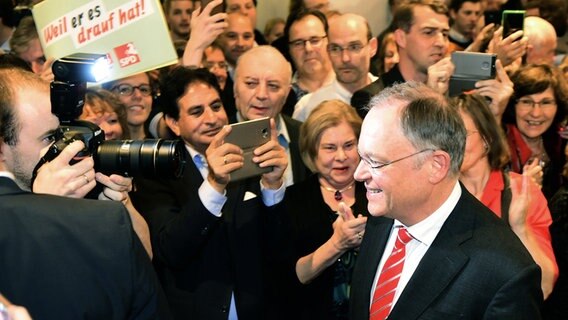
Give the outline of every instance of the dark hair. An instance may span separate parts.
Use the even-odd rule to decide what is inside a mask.
[[[476,129],[485,143],[487,150],[487,157],[492,170],[503,170],[510,160],[510,155],[508,146],[502,129],[493,115],[485,98],[477,94],[462,94],[451,99],[451,104],[457,111],[461,111],[469,115],[472,119]]]
[[[443,0],[410,0],[410,1],[402,3],[394,13],[392,25],[394,26],[394,30],[401,29],[407,33],[409,32],[414,22],[414,8],[421,6],[426,6],[433,10],[435,13],[442,14],[448,16],[448,9],[446,5]]]
[[[384,59],[385,61],[386,53],[386,49],[388,44],[392,42],[393,43],[394,43],[398,51],[398,47],[393,32],[388,32],[382,36],[381,40],[379,44],[378,49],[376,56],[377,58],[375,63],[377,74],[380,75],[386,73]]]
[[[182,66],[178,66],[173,69],[162,79],[161,88],[161,92],[162,106],[164,114],[176,120],[179,120],[179,108],[178,101],[185,93],[190,85],[197,83],[201,83],[207,85],[216,90],[220,98],[222,90],[220,88],[216,78],[210,71],[205,68],[190,68]]]
[[[455,109],[451,107],[445,97],[422,83],[414,81],[409,81],[383,89],[380,93],[373,97],[369,104],[369,108],[393,106],[393,102],[403,102],[407,103],[400,112],[400,126],[404,135],[416,149],[432,149],[445,151],[449,154],[451,161],[450,174],[456,177],[460,175],[460,168],[463,160],[465,149],[466,132],[461,118]]]
[[[14,15],[14,5],[12,0],[0,0],[0,17],[2,20],[2,24],[8,27],[12,28],[16,26],[16,23]]]
[[[291,12],[286,21],[284,32],[284,37],[287,43],[289,41],[290,29],[292,25],[296,22],[301,20],[310,15],[315,17],[320,20],[324,27],[325,34],[328,34],[329,25],[326,16],[321,12],[317,10],[310,9],[306,9],[302,8],[302,9],[295,11]]]
[[[482,1],[480,0],[451,0],[448,6],[449,11],[450,10],[453,10],[454,12],[458,12],[461,8],[464,3],[467,2],[478,3]]]

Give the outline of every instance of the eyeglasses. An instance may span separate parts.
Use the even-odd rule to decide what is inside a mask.
[[[226,62],[220,61],[222,62],[204,62],[203,65],[206,68],[210,71],[214,69],[215,68],[227,70],[228,68],[228,66]]]
[[[343,51],[347,51],[350,55],[353,54],[359,54],[364,47],[368,45],[367,44],[363,44],[359,42],[354,42],[356,43],[351,43],[344,47],[340,46],[336,44],[330,44],[327,46],[327,50],[331,57],[332,56],[341,56],[343,53]]]
[[[288,42],[289,46],[294,50],[299,51],[305,48],[306,44],[309,42],[312,47],[318,47],[322,44],[322,40],[328,36],[326,35],[322,36],[317,36],[311,37],[308,39],[299,39],[292,41]]]
[[[552,99],[544,99],[538,102],[528,98],[522,98],[517,100],[517,107],[525,111],[533,110],[536,105],[539,105],[541,109],[545,109],[550,108],[554,106],[556,106],[556,101]]]
[[[431,148],[427,149],[424,149],[404,157],[384,163],[381,163],[364,157],[359,154],[361,160],[369,166],[372,170],[372,171],[376,173],[379,170],[385,167],[395,163],[406,159],[419,154],[429,151],[435,151],[435,149],[429,149]]]
[[[150,96],[152,93],[152,89],[150,85],[144,84],[138,86],[134,86],[127,84],[122,84],[112,88],[111,91],[117,92],[120,96],[131,96],[134,92],[135,89],[138,89],[141,95],[144,96]]]

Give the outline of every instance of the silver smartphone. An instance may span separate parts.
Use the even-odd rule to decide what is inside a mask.
[[[471,52],[457,51],[452,53],[451,59],[455,67],[454,72],[450,79],[449,88],[449,96],[455,96],[474,89],[476,81],[491,79],[495,78],[496,73],[495,66],[497,56],[495,54]]]
[[[268,142],[271,138],[270,120],[269,116],[264,118],[231,124],[232,129],[228,136],[223,140],[227,143],[235,144],[243,150],[244,162],[244,166],[237,170],[231,172],[231,180],[234,181],[245,179],[251,177],[260,175],[264,173],[272,171],[273,167],[266,167],[262,168],[257,164],[252,161],[254,149]]]

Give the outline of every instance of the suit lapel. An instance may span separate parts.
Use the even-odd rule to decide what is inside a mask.
[[[366,242],[361,245],[361,256],[358,264],[358,268],[357,272],[360,272],[361,276],[360,278],[364,286],[360,292],[366,300],[368,305],[377,269],[388,239],[390,230],[393,224],[393,220],[381,217],[370,217],[368,221],[363,242]]]
[[[446,221],[432,244],[421,261],[390,314],[389,319],[417,319],[446,288],[469,261],[469,257],[460,249],[461,244],[471,238],[473,233],[474,215],[469,210],[466,204],[469,200],[464,198],[472,197],[462,188],[462,195],[458,203]]]

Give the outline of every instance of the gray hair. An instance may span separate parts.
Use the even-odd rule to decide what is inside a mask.
[[[459,114],[455,109],[450,107],[448,100],[442,95],[422,83],[412,81],[395,85],[384,89],[370,101],[369,108],[385,108],[396,104],[392,102],[406,102],[405,106],[400,110],[400,124],[403,134],[416,149],[432,149],[445,151],[449,154],[451,161],[450,174],[458,177],[465,152],[466,131],[462,120]]]

